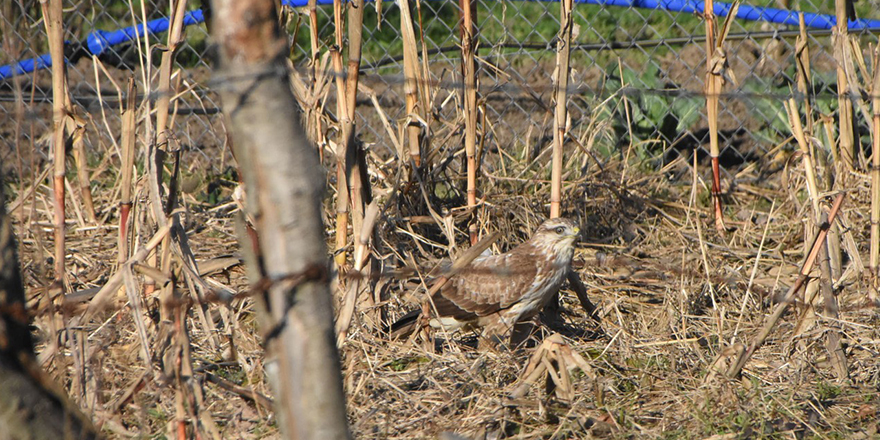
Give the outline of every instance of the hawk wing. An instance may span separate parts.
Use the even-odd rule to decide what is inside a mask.
[[[498,312],[515,304],[533,285],[538,271],[536,258],[542,258],[527,249],[519,248],[504,254],[478,258],[451,278],[431,299],[440,317],[452,317],[461,321],[469,321]]]

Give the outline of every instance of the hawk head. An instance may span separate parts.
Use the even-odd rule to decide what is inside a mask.
[[[574,247],[574,243],[578,240],[580,229],[574,221],[564,218],[555,218],[546,221],[538,227],[530,241],[537,247],[555,254],[561,253],[570,255],[573,251]]]

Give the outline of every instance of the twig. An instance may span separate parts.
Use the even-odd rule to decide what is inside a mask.
[[[348,178],[348,172],[346,163],[347,151],[347,143],[344,138],[336,146],[336,174],[337,178],[336,185],[337,198],[336,203],[335,260],[337,267],[343,267],[346,263],[346,256],[348,220],[350,200]],[[343,2],[339,0],[334,0],[334,17],[336,44],[331,50],[331,54],[334,71],[343,72],[342,52],[343,48],[343,29],[342,16]],[[344,118],[347,113],[345,95],[345,81],[342,75],[335,75],[337,102],[337,114]]]
[[[577,297],[588,316],[596,322],[598,323],[600,320],[597,307],[591,302],[587,294],[586,288],[580,278],[580,277],[574,269],[568,271],[567,279],[573,291],[574,290]]]
[[[720,35],[716,33],[716,18],[714,12],[714,2],[710,0],[705,0],[706,40],[707,64],[706,89],[707,117],[709,129],[710,151],[713,178],[712,183],[712,191],[715,213],[715,226],[719,234],[724,234],[726,230],[724,223],[720,181],[720,166],[719,162],[720,150],[718,135],[718,120],[719,98],[727,71],[727,58],[723,46],[733,19],[736,15],[739,5],[738,1],[734,2],[721,30]]]
[[[68,119],[68,125],[72,130],[72,143],[74,159],[77,170],[77,180],[79,184],[82,199],[89,222],[93,224],[97,221],[92,194],[91,191],[87,157],[84,144],[85,144],[86,121],[75,115],[71,115]]]
[[[759,348],[763,345],[773,328],[791,303],[797,293],[807,280],[810,272],[825,242],[826,237],[831,225],[834,221],[845,197],[845,193],[840,193],[833,203],[828,215],[828,221],[821,225],[807,258],[804,263],[799,275],[784,297],[776,307],[773,313],[768,319],[760,332],[744,352],[743,351],[728,371],[728,377],[738,376],[745,364],[755,352]]]
[[[52,62],[53,112],[53,149],[54,173],[53,178],[54,200],[55,252],[54,256],[55,280],[56,288],[63,291],[64,287],[65,263],[65,189],[64,183],[66,171],[65,162],[65,148],[67,140],[65,129],[68,115],[68,103],[66,71],[64,53],[62,13],[62,5],[61,0],[39,0],[49,41]]]
[[[476,207],[476,164],[477,106],[477,95],[475,54],[478,43],[476,35],[475,18],[476,9],[471,0],[459,0],[461,16],[460,29],[462,67],[462,74],[464,85],[463,95],[465,128],[464,133],[464,142],[467,164],[467,207]],[[469,237],[472,245],[477,244],[477,226],[475,221],[471,221],[469,227]]]
[[[377,201],[373,201],[367,208],[364,223],[361,230],[355,237],[355,249],[353,273],[362,274],[369,257],[369,246],[370,238],[373,234],[373,230],[380,213],[379,207]],[[361,282],[364,277],[358,277],[347,286],[347,290],[343,300],[336,326],[337,340],[337,346],[340,347],[347,337],[349,328],[354,314],[357,295],[360,291],[361,286]]]
[[[846,72],[846,67],[850,61],[850,48],[848,30],[848,21],[846,9],[846,0],[835,0],[835,11],[837,19],[837,24],[834,28],[832,38],[837,75],[839,141],[840,160],[842,160],[846,171],[853,171],[855,164],[853,130],[853,112],[852,103],[848,94],[848,78]]]
[[[217,385],[226,390],[234,393],[247,400],[249,400],[259,405],[269,411],[273,411],[273,400],[251,388],[242,387],[214,374],[205,372],[204,375],[208,381]]]
[[[407,122],[407,145],[412,160],[416,168],[421,167],[420,134],[420,127],[417,119],[413,114],[424,120],[424,110],[420,104],[418,86],[422,81],[418,60],[418,52],[412,20],[409,0],[400,0],[400,9],[401,13],[400,22],[403,43],[404,67],[404,74],[406,78],[404,89],[406,104]]]
[[[98,312],[104,308],[105,304],[112,294],[116,292],[122,284],[125,267],[144,260],[150,252],[154,250],[169,232],[170,226],[167,225],[160,228],[153,237],[130,258],[110,278],[96,295],[92,299],[87,309],[83,314],[81,320],[86,322]]]
[[[873,111],[872,123],[874,128],[872,135],[872,157],[871,180],[871,224],[870,261],[871,287],[869,291],[869,299],[876,304],[880,301],[880,66],[876,65],[880,57],[880,41],[874,51],[873,78],[871,92],[874,97],[872,101]]]
[[[166,44],[162,53],[159,71],[159,83],[157,91],[159,97],[156,104],[156,141],[160,146],[165,145],[169,136],[166,131],[169,127],[168,120],[171,97],[176,92],[172,89],[170,81],[174,59],[178,46],[183,40],[183,19],[186,8],[187,0],[176,0],[172,5],[172,12],[169,18],[170,26],[167,35]]]
[[[136,94],[137,88],[134,76],[129,76],[126,100],[126,107],[122,116],[122,168],[119,230],[118,245],[118,254],[117,261],[120,265],[128,259],[128,234],[130,222],[130,216],[132,205],[132,182],[134,170],[134,165],[136,130]]]
[[[570,72],[569,66],[573,24],[572,17],[572,0],[562,0],[560,7],[560,27],[557,39],[557,54],[554,90],[554,98],[556,102],[555,111],[555,123],[553,135],[552,169],[551,174],[550,218],[555,218],[560,216],[563,158],[563,148],[566,132],[567,106],[567,91]]]

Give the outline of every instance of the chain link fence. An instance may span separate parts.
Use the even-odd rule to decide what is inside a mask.
[[[706,60],[705,23],[698,15],[663,10],[576,3],[573,14],[576,27],[572,53],[569,108],[572,138],[581,142],[592,141],[591,148],[606,156],[628,152],[659,170],[685,151],[696,149],[701,157],[707,156],[708,133],[703,92]],[[552,81],[555,65],[555,37],[559,27],[559,3],[549,2],[476,0],[476,21],[479,32],[478,70],[481,108],[484,116],[482,146],[493,151],[526,151],[533,158],[548,147],[552,139]],[[729,172],[749,163],[755,163],[791,135],[781,100],[790,95],[795,79],[795,27],[735,19],[726,50],[730,68],[720,113],[721,165]],[[140,77],[144,62],[157,65],[165,35],[155,35],[144,41],[115,46],[94,58],[75,44],[68,44],[70,94],[91,121],[88,139],[91,148],[112,148],[119,139],[119,104],[127,77],[135,74],[142,94],[157,79]],[[204,23],[187,27],[186,41],[177,55],[179,74],[173,79],[178,91],[174,132],[194,167],[207,166],[220,173],[229,156],[217,96],[211,92],[210,71],[211,48]],[[48,69],[0,80],[0,159],[7,174],[28,171],[35,161],[48,160],[48,134],[51,129],[51,81]],[[381,21],[375,4],[366,5],[362,81],[378,94],[382,108],[392,120],[405,118],[400,12],[396,3],[382,2]],[[433,111],[453,122],[460,83],[458,36],[459,3],[446,0],[421,2],[415,20],[417,37],[423,36],[433,93]],[[80,42],[92,31],[120,29],[147,20],[165,17],[170,9],[169,1],[89,0],[65,5],[65,40]],[[2,6],[2,65],[49,53],[38,0],[18,0]],[[819,110],[830,115],[836,110],[836,77],[830,30],[810,30],[815,92]],[[293,46],[291,57],[298,70],[307,71],[310,51],[307,9],[284,7],[283,13]],[[370,148],[394,150],[368,99],[358,105],[359,135]],[[749,6],[779,8],[833,15],[834,0],[757,0]],[[333,6],[317,6],[319,38],[324,52],[334,41]],[[855,4],[858,18],[880,19],[880,3],[864,0]],[[877,41],[869,31],[859,30],[864,47]],[[191,10],[203,6],[194,0],[187,6]]]

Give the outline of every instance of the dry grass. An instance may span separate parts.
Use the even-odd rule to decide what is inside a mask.
[[[729,193],[730,224],[738,229],[723,240],[713,234],[709,188],[699,180],[696,187],[666,180],[660,173],[635,174],[626,185],[620,185],[621,163],[606,163],[603,172],[592,171],[567,185],[567,216],[579,218],[589,230],[588,240],[578,250],[575,266],[600,310],[601,331],[571,332],[567,343],[591,363],[596,377],[576,374],[572,380],[576,398],[564,402],[534,386],[524,398],[509,400],[533,350],[476,349],[474,335],[454,335],[433,354],[412,343],[389,341],[357,315],[342,351],[352,427],[360,438],[425,438],[449,430],[474,438],[524,438],[631,437],[704,438],[715,434],[738,433],[749,438],[797,435],[845,438],[876,435],[875,411],[880,401],[876,353],[880,351],[875,308],[865,307],[865,284],[853,276],[840,291],[841,319],[852,381],[838,384],[821,341],[828,322],[819,316],[795,338],[792,331],[806,307],[795,306],[746,368],[743,380],[729,380],[720,375],[706,381],[714,363],[734,342],[747,343],[760,327],[773,301],[794,279],[804,250],[801,192],[782,186],[781,174]],[[144,371],[130,309],[124,308],[106,313],[83,327],[94,350],[87,366],[98,393],[89,409],[111,434],[171,435],[175,411],[175,383],[158,373],[121,406],[118,400]],[[192,314],[190,322],[195,376],[205,393],[203,410],[211,415],[222,437],[260,437],[275,432],[267,410],[206,380],[206,372],[270,396],[261,371],[262,348],[248,297],[228,305],[211,304],[211,314],[229,313],[235,327],[222,329],[224,344],[210,351],[204,330]],[[545,211],[549,184],[538,185],[534,194],[502,198],[519,184],[521,195],[528,182],[484,180],[486,200],[500,200],[479,212],[483,231],[504,231],[497,250],[503,250],[523,240]],[[116,248],[114,227],[80,228],[70,225],[68,274],[77,290],[100,286],[113,270]],[[186,221],[196,258],[202,263],[234,251],[232,206],[214,210],[189,199]],[[430,268],[429,258],[443,255],[426,243],[444,240],[437,226],[409,222],[389,211],[378,226],[381,248],[412,254],[414,260]],[[51,280],[48,245],[51,235],[44,210],[28,211],[25,218],[34,218],[34,227],[20,234],[27,286],[36,301]],[[389,295],[385,307],[393,317],[416,305],[419,279],[380,278]],[[857,243],[866,243],[867,226],[867,178],[853,191],[843,211]],[[595,331],[571,292],[564,292],[564,315],[570,327]],[[236,292],[248,291],[243,268],[238,267],[205,277]],[[75,371],[65,357],[55,359],[49,370],[68,386]],[[148,297],[150,335],[155,337],[157,299]],[[98,192],[95,206],[111,207],[115,201]],[[788,171],[789,184],[802,178],[795,168]],[[467,229],[455,231],[460,244],[467,240]],[[37,319],[39,333],[45,342],[48,329]],[[400,200],[418,204],[418,194]],[[231,358],[229,334],[238,358]],[[45,199],[45,190],[37,190],[37,200]],[[74,395],[85,406],[90,398]],[[395,266],[388,257],[386,271]],[[750,180],[746,170],[739,181]]]
[[[416,306],[426,287],[422,278],[441,261],[468,247],[471,233],[502,232],[492,251],[501,252],[523,241],[550,211],[550,145],[483,144],[497,121],[479,117],[475,158],[462,151],[462,90],[423,83],[409,102],[454,103],[425,120],[431,136],[420,156],[426,167],[416,170],[377,149],[366,149],[366,180],[381,212],[372,231],[336,231],[337,157],[340,123],[321,107],[333,90],[309,79],[312,72],[293,82],[309,113],[306,122],[328,168],[328,192],[325,204],[328,249],[336,249],[340,232],[351,265],[354,237],[368,237],[372,254],[352,322],[341,348],[351,427],[358,438],[433,438],[447,431],[469,438],[877,438],[880,403],[880,338],[876,308],[867,304],[870,280],[861,261],[870,246],[870,175],[858,171],[838,175],[833,164],[815,168],[820,182],[833,176],[846,183],[847,195],[836,232],[844,252],[834,286],[840,306],[839,320],[828,319],[818,287],[819,271],[736,380],[725,377],[726,366],[757,334],[774,304],[795,280],[814,236],[813,209],[826,201],[809,199],[803,159],[789,147],[734,171],[736,184],[723,182],[725,224],[733,229],[720,237],[715,229],[710,170],[684,155],[662,166],[642,161],[628,148],[605,157],[593,150],[595,139],[614,137],[612,129],[595,117],[568,131],[562,170],[562,215],[579,220],[587,238],[577,250],[574,267],[598,308],[599,325],[589,319],[571,291],[562,292],[566,345],[589,362],[590,371],[571,375],[572,400],[561,398],[537,385],[513,399],[536,345],[550,330],[542,327],[531,347],[511,350],[488,346],[471,334],[439,335],[433,351],[409,342],[388,340],[377,328]],[[51,191],[44,180],[20,176],[12,190],[11,215],[17,220],[23,267],[45,367],[109,436],[165,438],[193,435],[221,438],[258,438],[278,436],[265,396],[272,396],[261,367],[263,354],[245,269],[226,257],[237,252],[235,175],[209,175],[200,156],[183,151],[179,219],[199,267],[218,269],[184,277],[188,252],[167,242],[156,253],[165,268],[117,265],[120,158],[110,140],[94,153],[91,175],[97,223],[83,219],[78,187],[68,199],[66,282],[72,293],[56,313],[47,295],[53,280]],[[150,175],[144,175],[144,154],[137,154],[131,250],[140,249],[155,233]],[[357,110],[395,139],[391,152],[412,144],[412,119],[389,122],[373,92],[362,84],[361,95],[374,98]],[[90,299],[122,266],[135,271],[107,309],[79,323]],[[841,332],[850,378],[838,380],[824,342],[833,328]],[[479,163],[477,209],[468,210],[467,163]],[[118,139],[117,128],[103,120],[87,126],[94,139]],[[338,305],[355,277],[333,279]],[[145,146],[142,105],[138,111],[138,148]],[[213,294],[200,297],[191,287],[205,281]],[[170,157],[163,172],[167,180],[175,168]],[[231,162],[224,149],[210,159]],[[543,130],[555,126],[549,110]],[[596,113],[610,102],[593,102]],[[143,288],[151,279],[161,288]]]
[[[473,438],[526,438],[633,437],[703,438],[729,432],[748,438],[798,435],[845,438],[875,435],[877,428],[873,413],[878,401],[878,376],[873,360],[877,341],[875,309],[865,307],[864,286],[849,283],[840,296],[843,311],[841,316],[853,381],[838,384],[822,343],[826,322],[822,319],[793,339],[792,329],[805,309],[800,305],[786,316],[769,341],[748,364],[742,380],[730,380],[718,375],[708,376],[718,357],[729,356],[732,342],[747,343],[761,327],[775,296],[782,294],[795,277],[802,254],[802,225],[794,202],[777,183],[763,182],[760,196],[740,190],[731,194],[735,231],[724,242],[712,233],[709,188],[701,184],[696,188],[700,202],[690,207],[685,204],[694,188],[672,185],[660,178],[645,176],[642,184],[624,188],[616,184],[614,169],[606,169],[605,178],[588,178],[583,187],[605,187],[595,193],[582,194],[584,210],[570,208],[568,216],[579,215],[593,231],[616,230],[622,235],[600,246],[587,245],[579,251],[576,265],[600,311],[602,333],[596,337],[570,337],[569,344],[591,362],[597,377],[575,376],[575,400],[562,402],[537,387],[523,399],[508,400],[526,366],[530,351],[475,350],[468,339],[456,337],[435,355],[408,344],[389,343],[365,327],[353,333],[344,348],[348,390],[356,429],[364,437],[423,438],[448,429]],[[589,322],[572,293],[563,296],[570,326],[585,327]],[[517,230],[521,219],[506,220],[499,214],[490,228]],[[524,212],[533,218],[528,198],[520,206],[499,207],[500,212]],[[848,219],[864,218],[865,210],[845,209]],[[760,262],[756,258],[763,242]]]

